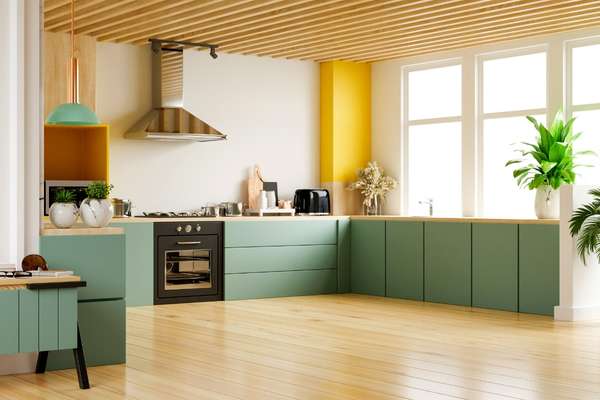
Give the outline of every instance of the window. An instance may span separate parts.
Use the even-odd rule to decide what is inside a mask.
[[[462,153],[461,80],[462,66],[454,64],[424,69],[410,70],[406,72],[407,92],[406,113],[408,117],[406,122],[407,144],[408,171],[407,175],[408,211],[410,215],[423,215],[428,213],[428,206],[422,202],[433,199],[435,215],[460,215],[462,210],[462,173]]]
[[[581,136],[575,143],[575,151],[592,150],[600,155],[600,76],[598,72],[600,68],[600,43],[570,48],[570,58],[571,64],[570,79],[571,85],[567,85],[568,101],[568,109],[571,115],[576,118],[574,125],[574,132],[582,132]],[[576,180],[577,184],[600,184],[600,158],[596,156],[583,156],[578,159],[578,164],[587,164],[593,167],[581,167],[576,170],[578,175]]]
[[[536,130],[525,117],[532,114],[540,121],[546,123],[547,94],[546,53],[542,51],[533,53],[491,58],[481,57],[479,64],[480,82],[482,82],[479,95],[480,113],[478,117],[478,128],[480,141],[479,182],[480,213],[486,216],[505,217],[534,216],[533,201],[534,193],[527,189],[519,188],[512,176],[512,168],[505,167],[505,162],[516,157],[515,149],[522,147],[518,143],[534,141]]]

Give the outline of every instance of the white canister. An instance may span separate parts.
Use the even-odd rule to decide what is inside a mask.
[[[267,196],[267,204],[268,204],[267,208],[272,209],[277,207],[276,200],[276,196],[274,191],[268,191],[266,192]]]
[[[267,191],[262,190],[260,193],[259,202],[259,209],[267,209],[268,207],[268,200]]]

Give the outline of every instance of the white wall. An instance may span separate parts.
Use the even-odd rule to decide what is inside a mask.
[[[0,61],[0,121],[2,121],[2,129],[0,129],[0,188],[8,188],[10,180],[10,163],[9,161],[10,137],[8,129],[9,117],[10,88],[9,87],[9,58],[2,58]],[[11,250],[10,249],[10,203],[9,190],[0,190],[0,264],[5,264],[9,263]],[[9,47],[10,36],[9,35],[9,17],[10,15],[8,2],[0,2],[0,47],[5,49]]]
[[[261,165],[266,179],[279,182],[280,197],[288,199],[296,188],[316,186],[319,181],[319,72],[317,63],[222,54],[214,61],[206,52],[186,51],[184,59],[184,104],[191,112],[228,136],[228,141],[211,143],[174,143],[125,140],[122,136],[125,130],[150,108],[150,49],[119,44],[97,43],[97,112],[102,121],[111,125],[111,149],[110,178],[115,187],[115,194],[133,199],[136,212],[158,209],[193,209],[212,202],[246,200],[245,181],[249,167],[256,163]]]

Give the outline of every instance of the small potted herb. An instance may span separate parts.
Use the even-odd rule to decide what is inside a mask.
[[[82,220],[87,226],[94,227],[104,227],[111,221],[114,212],[112,202],[107,198],[114,186],[101,181],[90,183],[86,189],[86,197],[81,204],[80,209]]]
[[[78,209],[75,203],[75,195],[73,191],[64,189],[57,191],[55,200],[49,210],[49,217],[52,224],[58,228],[68,228],[72,227],[76,220],[78,215]]]

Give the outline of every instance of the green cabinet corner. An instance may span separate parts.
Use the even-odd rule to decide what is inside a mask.
[[[518,224],[472,224],[472,303],[473,307],[479,307],[512,311],[518,311]]]
[[[350,272],[351,255],[350,254],[351,245],[350,232],[350,220],[346,218],[338,220],[337,247],[337,258],[338,280],[338,293],[346,293],[350,292],[351,279]]]
[[[371,295],[384,296],[386,283],[385,276],[385,221],[352,220],[350,232],[351,242],[350,252],[351,256],[351,289],[353,293],[358,293]]]
[[[554,307],[559,304],[559,227],[555,225],[519,225],[519,312],[553,315]]]
[[[439,222],[424,222],[424,297],[426,301],[469,306],[471,305],[471,224],[467,223]]]
[[[133,306],[140,306],[153,305],[154,301],[154,223],[128,222],[121,223],[115,222],[110,224],[112,226],[124,228],[125,234],[126,258],[126,304],[128,307]]]
[[[409,222],[395,221],[388,221],[386,224],[386,245],[385,253],[386,259],[385,263],[386,267],[386,296],[400,298],[416,300],[423,300],[423,222],[413,221]]]

